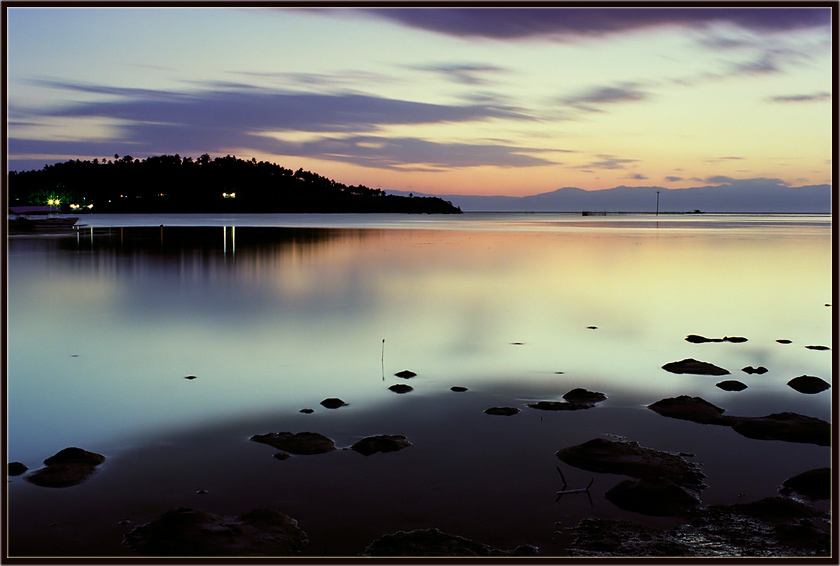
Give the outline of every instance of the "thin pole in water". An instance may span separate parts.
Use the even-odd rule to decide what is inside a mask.
[[[656,201],[656,216],[658,216],[659,212],[659,197],[660,191],[656,191],[657,198]]]
[[[385,339],[382,339],[382,353],[381,357],[382,371],[382,381],[384,381],[384,351]]]

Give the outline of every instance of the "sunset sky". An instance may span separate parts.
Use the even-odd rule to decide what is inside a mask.
[[[529,195],[568,186],[599,190],[620,185],[678,188],[757,178],[779,179],[790,186],[832,183],[832,8],[825,7],[777,8],[285,8],[36,8],[7,6],[7,133],[9,170],[35,169],[51,162],[130,155],[137,159],[162,154],[234,156],[310,170],[346,184],[428,193]]]

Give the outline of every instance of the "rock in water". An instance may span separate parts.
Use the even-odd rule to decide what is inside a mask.
[[[28,474],[25,479],[33,484],[44,487],[62,488],[77,485],[83,482],[96,472],[96,466],[106,461],[104,456],[78,448],[72,447],[63,450],[43,461],[47,466]]]
[[[528,545],[521,545],[511,552],[492,548],[484,544],[475,542],[466,538],[445,533],[436,528],[410,531],[401,531],[383,536],[368,546],[361,556],[400,557],[456,557],[499,556],[532,556],[538,553],[538,548]]]
[[[417,375],[415,372],[408,370],[404,370],[395,374],[395,376],[407,379],[410,378],[414,377]]]
[[[733,425],[733,429],[740,434],[749,438],[767,440],[779,440],[791,442],[815,444],[822,446],[829,446],[831,438],[831,427],[829,423],[816,418],[789,412],[785,412],[762,417],[742,417],[737,424]]]
[[[27,466],[20,462],[10,462],[7,466],[7,476],[18,476],[24,473],[28,470]]]
[[[739,381],[735,380],[727,380],[718,383],[715,385],[719,388],[726,391],[741,391],[747,388],[747,385]]]
[[[296,521],[282,513],[270,510],[254,510],[237,517],[223,517],[183,507],[168,511],[150,523],[136,527],[125,536],[123,542],[139,554],[151,556],[289,556],[298,555],[308,541],[307,533],[300,529]]]
[[[819,377],[804,375],[792,379],[786,384],[800,393],[809,394],[815,394],[821,392],[830,388],[830,384]]]
[[[829,499],[831,496],[831,485],[832,477],[830,468],[820,468],[807,471],[788,479],[783,482],[781,492],[787,494],[794,492],[814,500],[821,499]]]
[[[658,401],[647,407],[663,416],[705,424],[719,424],[728,426],[733,424],[732,417],[723,417],[724,410],[708,402],[701,398],[682,395],[675,398],[669,398]]]
[[[511,416],[519,413],[521,411],[517,408],[509,407],[492,407],[484,411],[485,413],[490,415],[507,416]]]
[[[311,455],[324,453],[335,450],[335,445],[333,440],[320,434],[311,432],[303,432],[295,434],[288,432],[278,432],[252,436],[249,440],[269,445],[280,450],[294,454],[303,455]]]
[[[696,360],[692,358],[688,358],[677,362],[671,362],[662,366],[663,369],[672,373],[683,374],[714,375],[726,375],[730,373],[729,371],[710,363]]]
[[[336,409],[343,406],[348,404],[342,400],[338,398],[328,398],[323,400],[320,404],[326,408],[332,409]]]
[[[388,389],[396,393],[401,394],[407,393],[413,390],[411,386],[404,384],[396,384],[389,387]]]
[[[351,449],[366,456],[379,452],[392,452],[401,450],[412,445],[405,436],[399,435],[378,435],[364,438],[351,446]]]
[[[665,478],[649,478],[640,480],[624,480],[606,492],[605,497],[619,508],[652,516],[671,516],[683,514],[700,504],[699,496]]]

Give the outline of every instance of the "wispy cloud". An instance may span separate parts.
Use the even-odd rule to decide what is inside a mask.
[[[510,74],[508,70],[500,67],[489,65],[449,64],[444,64],[440,65],[432,65],[421,67],[412,67],[417,70],[434,72],[453,82],[466,85],[486,85],[494,82],[487,78],[487,75],[491,75]]]
[[[484,8],[404,8],[360,9],[364,14],[371,14],[408,26],[459,37],[481,37],[506,40],[539,37],[548,37],[559,40],[571,40],[582,37],[626,32],[664,26],[679,26],[689,28],[703,28],[713,24],[729,24],[760,33],[784,31],[818,27],[828,28],[831,23],[831,8],[770,8],[766,7],[744,8],[645,8],[637,7],[623,8],[571,7],[549,8]]]
[[[620,85],[608,86],[598,86],[592,87],[579,94],[561,98],[559,102],[577,109],[589,112],[599,112],[601,106],[619,103],[644,101],[651,97],[648,93],[640,89],[637,83],[625,83]]]
[[[638,159],[619,158],[619,157],[611,155],[599,154],[596,160],[578,167],[582,169],[605,169],[610,170],[621,169],[625,169],[627,165],[638,162]]]
[[[92,155],[113,153],[115,146],[133,154],[177,152],[227,152],[231,147],[283,155],[296,155],[391,169],[466,167],[484,165],[522,167],[555,163],[535,156],[547,150],[517,146],[500,141],[491,143],[444,143],[407,137],[386,138],[375,135],[379,129],[387,126],[453,123],[502,119],[527,122],[532,119],[518,108],[495,104],[439,105],[353,94],[316,94],[214,84],[219,90],[165,91],[60,82],[51,82],[50,87],[108,95],[107,99],[95,102],[71,103],[58,108],[32,112],[32,119],[95,118],[119,121],[120,139],[103,142],[49,142],[9,137],[9,151],[18,154],[50,153]],[[282,133],[310,133],[310,141],[298,142],[282,138]]]
[[[827,100],[831,100],[831,93],[824,91],[810,94],[787,95],[770,97],[767,100],[771,102],[780,103],[788,103],[811,102]]]

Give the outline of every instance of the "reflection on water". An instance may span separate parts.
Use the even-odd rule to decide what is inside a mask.
[[[831,392],[803,396],[785,385],[790,378],[808,373],[831,382],[831,352],[807,350],[806,345],[831,345],[831,238],[829,222],[769,218],[724,224],[704,219],[664,226],[618,219],[605,224],[497,217],[436,223],[424,217],[408,229],[362,226],[273,228],[234,223],[203,228],[176,226],[93,226],[68,237],[12,237],[8,244],[8,454],[31,466],[69,445],[118,456],[138,446],[165,444],[173,429],[197,431],[225,425],[243,435],[268,432],[241,425],[266,416],[297,415],[300,408],[316,408],[318,431],[349,444],[361,430],[341,419],[371,420],[373,431],[436,438],[440,427],[492,427],[486,433],[510,439],[530,421],[555,419],[565,423],[547,441],[545,489],[559,489],[552,454],[559,447],[609,432],[662,449],[700,453],[707,472],[729,475],[731,466],[714,455],[724,429],[660,418],[643,406],[679,394],[698,395],[734,415],[755,416],[788,410],[830,421]],[[476,410],[477,420],[458,421],[449,386],[468,386],[470,402],[524,407],[527,402],[558,399],[575,386],[606,393],[609,398],[596,409],[568,415],[520,415],[503,424]],[[666,373],[660,366],[689,356],[727,368],[749,388],[736,394],[715,388],[718,378]],[[789,459],[814,468],[827,463],[827,450],[782,442]],[[399,369],[415,370],[414,391],[402,397],[387,390]],[[780,442],[734,441],[755,450],[757,467],[774,458]],[[689,334],[748,337],[745,343],[690,344],[683,339]],[[391,413],[411,400],[424,408],[384,423],[371,415]],[[318,402],[327,397],[342,397],[350,406],[325,414]],[[766,375],[749,375],[739,370],[747,365],[768,367]],[[480,459],[500,450],[490,445],[470,449]],[[404,453],[429,454],[421,441]],[[712,485],[722,499],[736,488]],[[463,458],[445,449],[435,457]]]

